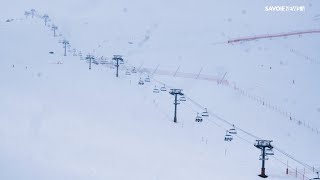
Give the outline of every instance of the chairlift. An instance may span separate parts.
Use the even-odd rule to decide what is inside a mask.
[[[100,63],[100,64],[104,64],[102,65],[109,63],[105,60],[101,60]]]
[[[198,112],[195,120],[197,122],[202,122],[203,120],[201,116],[200,117]]]
[[[319,173],[320,172],[316,172],[318,177],[310,179],[311,180],[320,180]]]
[[[186,101],[186,97],[183,95],[178,99],[181,101]]]
[[[237,132],[234,125],[233,124],[233,128],[229,129],[229,133],[232,134],[237,134]]]
[[[264,156],[260,155],[259,160],[263,160],[269,160],[269,158],[266,154],[264,159],[263,158],[263,157]]]
[[[131,75],[131,72],[127,69],[125,73],[125,75]]]
[[[225,136],[224,141],[232,141],[233,140],[233,136],[231,134],[230,135],[228,131],[226,131],[226,135]]]
[[[145,78],[145,82],[150,82],[150,80],[149,76]]]
[[[97,60],[93,60],[92,63],[96,65],[99,65],[99,62]]]
[[[140,78],[139,82],[137,83],[140,85],[144,85],[144,81]]]
[[[266,149],[265,154],[268,155],[274,155],[274,151],[271,149]]]
[[[164,84],[160,89],[162,91],[167,91],[166,87],[165,86]]]
[[[159,93],[161,91],[155,86],[153,90],[153,93]]]
[[[137,73],[136,68],[134,66],[133,69],[130,71],[133,73]]]
[[[202,117],[208,117],[209,115],[208,110],[207,112],[207,108],[206,107],[204,112],[202,112]]]

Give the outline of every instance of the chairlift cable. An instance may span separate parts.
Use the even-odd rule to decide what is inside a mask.
[[[257,140],[261,140],[261,138],[239,127],[234,125],[234,123],[232,123],[222,118],[216,114],[212,112],[208,113],[210,114],[219,120],[231,126],[234,126],[238,130],[256,139]],[[304,167],[310,170],[314,169],[316,171],[320,171],[309,165],[298,160],[289,154],[278,148],[279,147],[274,146],[274,149],[281,153],[282,154],[298,163]],[[186,96],[187,99],[192,103],[200,108],[204,110],[205,108],[205,107],[188,97]],[[248,143],[252,144],[252,142],[238,135],[235,135],[239,138],[243,140]],[[223,128],[222,126],[213,121],[210,118],[206,120],[213,122],[216,125],[222,128]],[[159,83],[162,84],[166,84],[158,80],[153,77],[151,77],[154,81]],[[142,72],[145,73],[146,75],[146,72]],[[169,87],[170,89],[170,86],[166,86]]]

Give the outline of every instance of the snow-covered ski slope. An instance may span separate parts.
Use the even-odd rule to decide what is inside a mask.
[[[313,34],[229,44],[228,39],[301,30],[319,29],[319,21],[314,20],[320,9],[320,1],[238,1],[228,2],[167,0],[111,1],[35,1],[25,2],[15,0],[1,4],[0,9],[0,34],[1,40],[0,83],[0,179],[9,180],[32,179],[115,179],[164,180],[257,179],[261,167],[260,150],[252,146],[257,138],[273,140],[275,154],[266,163],[266,173],[270,179],[308,179],[317,176],[311,171],[320,169],[320,158],[318,154],[320,146],[320,113],[319,78],[320,58],[317,48],[320,41],[320,34]],[[70,52],[64,58],[62,39],[69,40],[71,47],[84,55],[91,54],[97,57],[105,56],[109,62],[114,54],[122,54],[126,64],[120,65],[120,78],[115,78],[115,70],[105,65],[92,65],[92,70],[88,70],[88,64]],[[178,105],[178,123],[173,123],[173,96],[166,92],[152,93],[154,86],[160,87],[164,85],[168,88],[182,88],[188,100]],[[264,12],[264,5],[306,5],[306,12]],[[45,27],[43,19],[36,17],[25,17],[23,13],[33,8],[41,16],[46,13],[50,16],[51,22],[58,26],[58,37],[54,37],[50,27]],[[234,123],[238,133],[231,142],[224,142],[225,133]],[[194,117],[208,108],[210,116],[197,124]],[[136,74],[125,76],[125,70],[134,66],[140,71]],[[139,78],[145,79],[149,73],[152,81],[142,86],[138,85]],[[286,175],[287,161],[290,174]]]

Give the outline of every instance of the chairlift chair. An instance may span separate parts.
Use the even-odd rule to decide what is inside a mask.
[[[316,172],[318,177],[310,179],[311,180],[320,180],[319,173],[320,172]]]
[[[264,159],[263,158],[263,157],[264,156],[260,155],[259,160],[263,160],[269,160],[269,158],[266,154]]]
[[[237,134],[237,132],[234,125],[233,124],[233,129],[232,127],[229,131],[230,134]]]
[[[141,77],[138,83],[140,85],[144,85],[144,81],[142,81]]]
[[[131,71],[133,73],[137,73],[135,66]]]
[[[160,92],[158,88],[155,86],[153,90],[153,93],[159,93]]]
[[[99,62],[97,60],[93,60],[92,63],[96,65],[99,65]]]
[[[227,130],[226,133],[224,140],[227,141],[232,141],[233,140],[233,136],[230,134],[229,133]]]
[[[198,112],[195,120],[197,122],[202,122],[203,120],[201,116],[200,117]]]
[[[106,63],[107,65],[107,61],[105,60],[101,60],[100,63],[101,64],[105,65]]]
[[[183,95],[178,99],[181,101],[186,101],[186,97]]]
[[[274,151],[271,149],[266,149],[265,154],[268,155],[274,155]]]
[[[232,141],[233,139],[232,135],[228,134],[227,135],[226,133],[225,138],[224,140],[227,141]]]
[[[150,78],[148,77],[146,77],[145,80],[145,82],[150,82]]]
[[[125,75],[131,75],[131,72],[127,69],[125,73]]]
[[[202,113],[202,117],[208,117],[209,115],[208,110],[207,112],[207,108],[204,109],[206,110]]]
[[[160,89],[162,91],[167,91],[166,87],[165,86],[164,84]]]

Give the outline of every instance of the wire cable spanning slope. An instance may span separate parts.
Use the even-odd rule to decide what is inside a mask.
[[[255,140],[260,140],[263,139],[257,136],[237,126],[233,123],[229,121],[210,111],[208,111],[209,114],[229,126],[233,126],[238,130],[251,137]],[[307,169],[312,170],[319,171],[319,170],[299,160],[293,156],[287,153],[283,150],[276,146],[274,146],[275,150],[276,150],[280,153],[296,162]],[[159,80],[158,80],[152,76],[149,72],[139,68],[138,72],[139,72],[146,75],[156,82],[160,84],[166,84],[167,87],[169,88],[173,88],[173,86],[171,86]],[[185,95],[186,98],[193,104],[202,110],[205,110],[205,106],[202,105],[196,101]],[[242,140],[253,145],[254,144],[252,141],[240,136],[237,134],[236,136],[240,138]],[[212,122],[217,126],[226,130],[228,130],[228,128],[226,128],[219,124],[215,122],[210,118],[209,117],[210,122]],[[125,68],[129,68],[136,67],[128,63],[126,64],[129,65]]]
[[[320,33],[320,30],[309,30],[305,31],[297,31],[282,33],[274,34],[270,34],[262,35],[252,36],[237,38],[228,40],[227,43],[232,44],[230,43],[234,43],[246,41],[251,41],[261,39],[273,38],[284,37],[297,35],[308,34]]]

